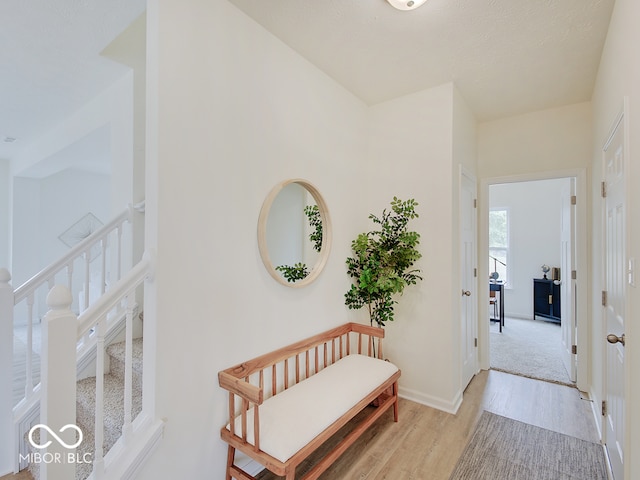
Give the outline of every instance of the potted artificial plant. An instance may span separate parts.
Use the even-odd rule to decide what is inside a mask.
[[[406,286],[415,284],[422,279],[419,269],[413,268],[414,263],[422,256],[417,249],[420,237],[418,233],[407,228],[410,220],[419,217],[414,208],[419,204],[413,199],[402,201],[395,196],[391,202],[391,211],[384,210],[379,218],[372,214],[368,216],[378,228],[376,230],[359,234],[352,244],[353,256],[346,259],[348,274],[352,279],[353,283],[345,296],[345,303],[349,309],[359,309],[367,305],[371,325],[384,327],[386,322],[394,320],[394,305],[399,302],[393,298],[403,292]]]

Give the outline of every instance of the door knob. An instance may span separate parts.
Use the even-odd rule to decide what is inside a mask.
[[[624,335],[623,333],[621,337],[619,337],[614,334],[608,334],[606,338],[609,343],[613,344],[617,343],[621,343],[624,347],[625,343],[625,333]]]
[[[462,295],[465,296],[471,296],[471,292],[468,290],[462,290]]]

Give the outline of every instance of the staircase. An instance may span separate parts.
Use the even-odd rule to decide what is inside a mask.
[[[145,365],[144,391],[153,392],[155,388],[155,359],[152,342],[143,360],[142,338],[142,316],[136,315],[144,307],[146,287],[154,287],[154,251],[149,249],[134,266],[128,266],[124,258],[131,237],[126,228],[138,207],[130,207],[72,248],[66,255],[44,269],[15,290],[10,283],[11,275],[5,267],[0,269],[0,409],[0,472],[19,471],[28,466],[34,478],[45,477],[54,480],[87,479],[131,480],[162,439],[164,422],[155,415],[155,404],[152,397],[143,398],[142,364]],[[70,425],[77,426],[83,437],[75,451],[54,434],[63,432]],[[49,430],[47,446],[34,453],[40,431]],[[23,367],[24,376],[13,377],[14,353]],[[69,460],[48,462],[43,455],[58,455]],[[15,324],[23,328],[19,342],[14,342]],[[148,332],[154,334],[153,317]],[[29,433],[33,430],[33,441],[29,442]],[[39,364],[48,366],[39,372]],[[80,284],[81,290],[73,290]]]
[[[119,342],[106,347],[106,353],[110,371],[104,375],[104,435],[103,452],[104,456],[113,447],[122,434],[122,428],[125,422],[124,414],[125,380],[125,342]],[[76,415],[76,425],[83,431],[83,440],[76,450],[76,458],[90,460],[94,459],[94,449],[95,441],[94,432],[95,426],[96,376],[82,379],[77,382]],[[132,348],[133,357],[132,366],[132,417],[136,417],[142,409],[142,338],[133,339]],[[86,480],[91,473],[93,464],[89,462],[76,463],[76,480]],[[35,480],[39,480],[39,463],[30,463],[29,470]],[[37,441],[39,432],[35,431],[33,436]]]

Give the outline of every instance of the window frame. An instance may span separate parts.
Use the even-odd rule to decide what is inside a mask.
[[[489,218],[492,212],[499,211],[504,211],[506,219],[506,247],[501,246],[497,247],[491,245],[491,220],[488,221],[488,233],[489,231],[488,239],[489,269],[488,276],[493,272],[492,264],[493,266],[493,260],[490,256],[499,257],[492,253],[496,251],[503,251],[506,265],[504,268],[505,273],[504,277],[499,277],[498,280],[503,282],[505,286],[509,283],[511,276],[511,264],[510,260],[511,254],[511,237],[510,233],[511,227],[511,213],[509,207],[490,207],[489,212]],[[495,270],[500,271],[500,267]]]

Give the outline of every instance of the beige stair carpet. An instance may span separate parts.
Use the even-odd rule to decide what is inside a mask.
[[[110,367],[110,372],[104,375],[104,431],[103,454],[106,454],[121,436],[124,423],[124,384],[125,342],[109,345],[106,350]],[[86,458],[94,458],[95,435],[95,423],[96,377],[90,377],[77,382],[76,419],[76,425],[83,431],[83,440],[76,450],[76,458],[85,458],[85,454],[91,454]],[[140,413],[142,406],[142,338],[133,340],[132,349],[133,353],[132,370],[132,420]],[[85,480],[90,474],[93,468],[91,463],[77,463],[75,480]],[[35,480],[39,479],[39,464],[30,464],[29,469]]]

